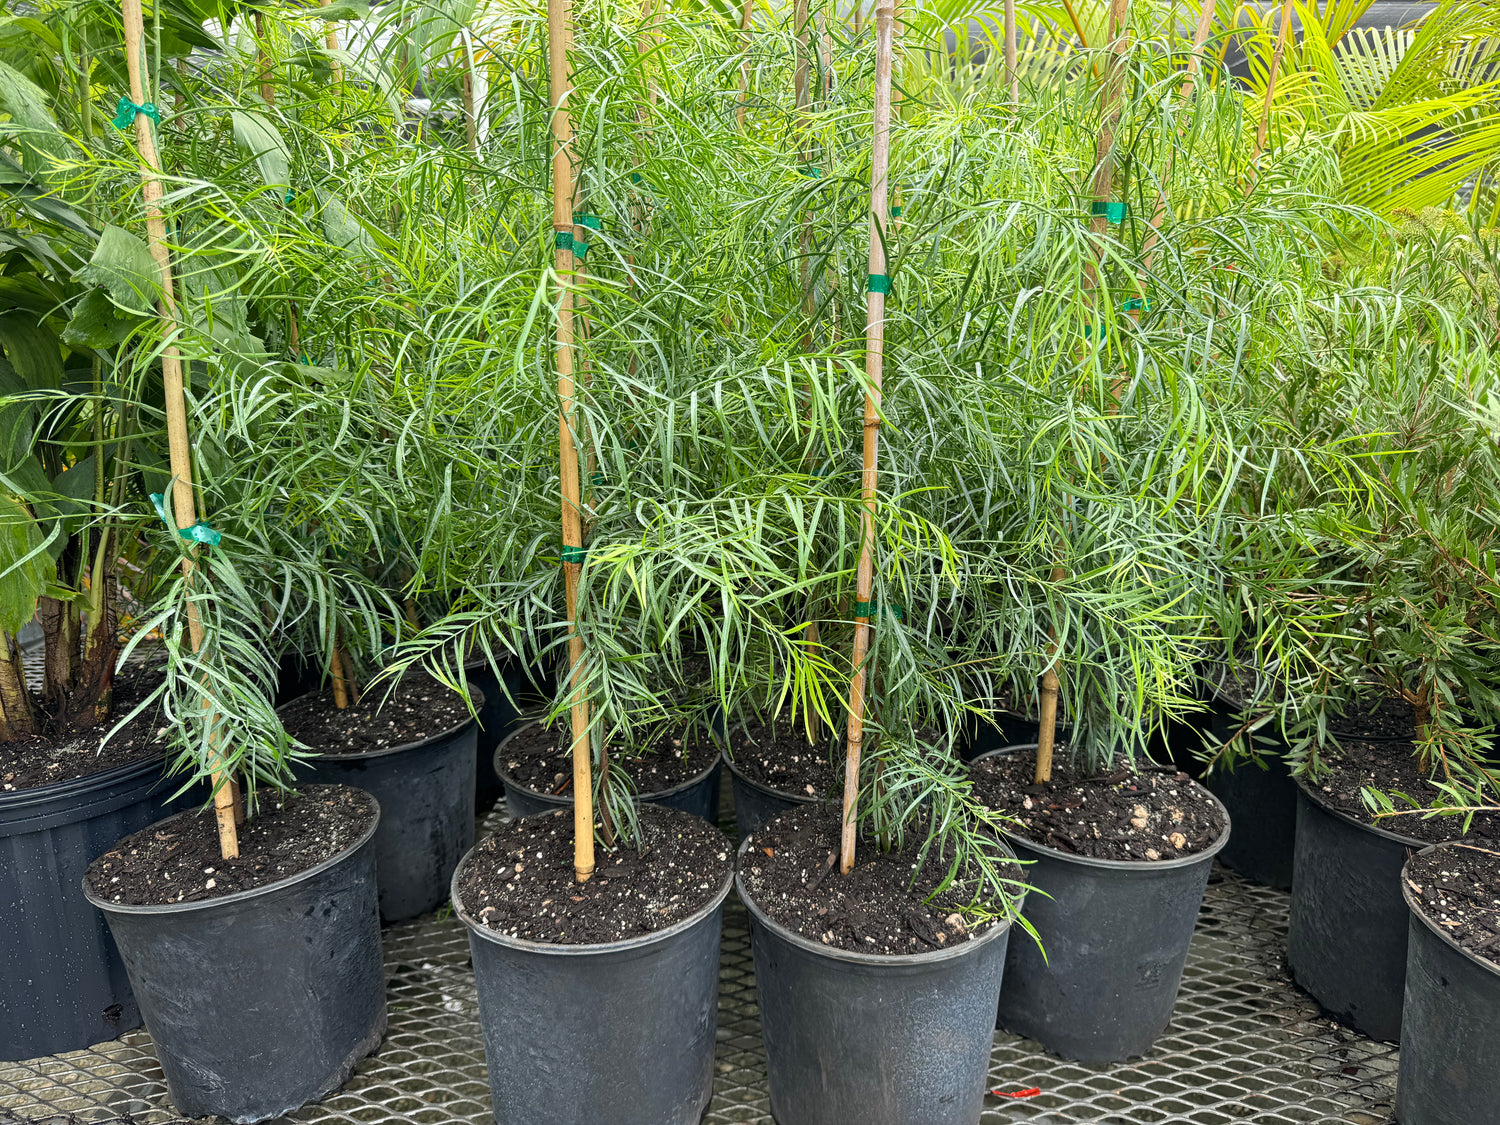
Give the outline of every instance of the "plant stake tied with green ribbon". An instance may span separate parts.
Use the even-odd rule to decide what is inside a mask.
[[[877,499],[878,459],[885,332],[885,305],[890,288],[882,226],[888,211],[888,183],[893,57],[894,9],[888,1],[876,10],[877,49],[873,123],[867,311],[860,522],[860,547],[856,571],[856,620],[854,628],[841,835],[840,871],[847,875],[855,865],[861,751],[864,737],[869,656],[871,651],[875,521]]]

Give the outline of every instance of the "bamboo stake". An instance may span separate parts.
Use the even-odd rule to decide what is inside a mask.
[[[479,154],[478,116],[475,101],[475,60],[472,39],[468,28],[463,28],[460,32],[464,58],[464,68],[462,86],[463,107],[467,145],[471,154],[477,158]]]
[[[173,476],[172,509],[178,529],[190,527],[197,523],[181,359],[176,344],[169,343],[163,348],[161,357],[170,468]],[[142,196],[146,217],[148,247],[157,267],[160,292],[158,315],[170,334],[174,331],[177,313],[165,224],[160,208],[162,194],[161,167],[149,116],[138,111],[135,118],[137,145],[141,161]],[[147,78],[143,53],[144,24],[141,0],[121,0],[130,97],[137,106],[147,105]],[[233,783],[223,767],[222,757],[213,750],[210,765],[221,857],[236,858],[239,854]],[[202,650],[204,633],[196,602],[189,597],[186,607],[191,648],[196,653]],[[185,585],[191,594],[197,544],[191,546],[182,563]]]
[[[331,52],[339,51],[339,41],[335,24],[329,21],[325,30],[325,48]],[[330,64],[335,84],[341,83],[343,79],[343,70],[342,65],[337,59],[331,59]],[[320,0],[320,7],[328,7],[333,0]]]
[[[866,388],[863,428],[863,464],[861,482],[860,550],[856,574],[856,609],[847,735],[840,868],[845,875],[852,870],[855,860],[858,792],[866,706],[866,684],[872,636],[870,601],[872,596],[879,432],[884,351],[886,271],[887,265],[882,231],[888,214],[888,180],[894,25],[893,0],[882,0],[876,12],[877,61],[873,116],[869,265],[870,291],[867,296],[866,357]]]
[[[752,42],[750,27],[755,0],[744,0],[739,27],[742,38],[742,52],[736,108],[736,118],[737,128],[743,132],[745,120],[746,102],[748,94],[750,67],[750,53]]]
[[[1284,0],[1281,12],[1281,22],[1268,76],[1267,86],[1258,128],[1256,144],[1251,158],[1249,183],[1246,193],[1248,197],[1258,179],[1257,166],[1268,139],[1270,114],[1279,70],[1290,36],[1292,7],[1292,0]]]
[[[1009,77],[1011,102],[1018,105],[1020,101],[1020,87],[1018,69],[1017,33],[1015,0],[1005,0],[1004,9],[1004,47],[1005,61]]]
[[[556,361],[558,376],[562,538],[567,617],[573,766],[575,878],[582,884],[594,873],[593,807],[588,704],[582,693],[584,647],[577,625],[578,590],[583,558],[582,511],[575,415],[573,292],[574,263],[572,250],[574,189],[571,123],[567,100],[572,91],[570,0],[547,0],[553,150],[552,183],[555,262],[560,284],[557,324]]]

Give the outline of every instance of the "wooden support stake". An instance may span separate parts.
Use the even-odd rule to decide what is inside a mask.
[[[477,158],[479,154],[479,140],[478,117],[475,96],[475,60],[472,39],[468,28],[463,28],[460,33],[464,60],[464,66],[462,86],[463,107],[467,145],[471,155]]]
[[[1257,165],[1268,140],[1271,108],[1274,97],[1279,69],[1290,37],[1292,9],[1292,0],[1284,0],[1280,18],[1280,26],[1270,66],[1262,111],[1258,127],[1256,144],[1251,158],[1249,180],[1246,196],[1253,190],[1258,179]]]
[[[846,749],[840,871],[848,875],[855,863],[860,757],[864,734],[868,664],[872,635],[870,604],[873,590],[874,548],[881,393],[883,369],[887,265],[883,235],[888,212],[888,180],[895,11],[890,0],[882,0],[876,12],[877,59],[873,117],[869,265],[872,291],[867,294],[866,362],[866,390],[863,427],[863,463],[861,481],[860,548],[856,574],[856,608]]]
[[[339,51],[339,42],[336,25],[330,20],[325,27],[325,48],[331,52]],[[337,59],[329,60],[335,83],[343,83],[343,70],[342,65]],[[320,7],[328,7],[333,0],[320,0]]]
[[[583,693],[584,647],[577,625],[578,593],[583,554],[582,510],[574,374],[573,276],[574,188],[571,121],[567,101],[572,91],[570,0],[548,0],[549,61],[553,143],[552,178],[556,268],[560,284],[557,318],[556,362],[558,375],[561,517],[567,618],[573,766],[575,878],[585,883],[595,870],[593,827],[592,778],[588,703]]]
[[[736,118],[737,128],[743,132],[750,73],[750,53],[752,42],[750,27],[753,14],[754,0],[744,0],[739,26],[742,40],[742,50],[736,108]]]
[[[1020,100],[1020,88],[1018,68],[1017,29],[1015,0],[1005,0],[1004,9],[1004,54],[1009,78],[1011,102],[1019,106]]]
[[[159,202],[162,197],[161,168],[150,117],[139,111],[135,118],[136,139],[141,162],[142,197],[145,211],[148,247],[157,267],[160,292],[157,312],[170,337],[175,334],[177,311],[165,225]],[[161,358],[170,467],[173,479],[172,511],[179,530],[197,523],[181,358],[175,343],[168,342],[163,348]],[[122,0],[122,15],[130,97],[138,106],[147,104],[148,79],[143,49],[144,25],[141,0]],[[210,762],[221,857],[236,858],[239,853],[233,782],[224,769],[221,756],[215,750]],[[189,595],[186,607],[191,647],[195,653],[201,651],[205,635],[196,602],[191,599],[196,542],[182,561],[184,583]]]

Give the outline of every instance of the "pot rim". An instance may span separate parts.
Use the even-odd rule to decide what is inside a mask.
[[[523,717],[523,721],[497,744],[491,758],[492,768],[504,784],[551,802],[557,802],[560,807],[571,807],[574,802],[573,796],[548,793],[533,788],[518,781],[500,765],[500,756],[510,740],[540,723],[540,717],[527,719]],[[704,770],[685,781],[667,789],[634,794],[635,799],[640,802],[658,803],[661,799],[676,795],[704,782],[712,772],[720,767],[722,757],[716,756]]]
[[[1431,844],[1408,857],[1402,866],[1401,881],[1402,894],[1410,914],[1424,924],[1428,930],[1453,950],[1477,966],[1487,971],[1493,976],[1500,977],[1500,965],[1463,947],[1426,915],[1425,910],[1414,900],[1410,890],[1407,869],[1412,859],[1440,850],[1451,848],[1468,848],[1489,853],[1487,849],[1480,849],[1461,840]]]
[[[746,785],[765,793],[781,799],[800,804],[821,804],[826,799],[792,792],[779,790],[751,778],[740,769],[729,756],[727,748],[721,747],[720,758],[723,764],[728,767],[733,776]]]
[[[1011,930],[1016,920],[1012,918],[993,924],[987,932],[976,938],[959,944],[950,949],[932,950],[911,954],[870,954],[840,949],[805,938],[772,919],[757,905],[741,879],[740,869],[746,850],[753,844],[753,832],[741,841],[737,850],[734,877],[735,887],[741,900],[755,920],[775,933],[779,938],[804,951],[832,960],[858,965],[900,968],[943,963],[966,956]]]
[[[81,881],[84,897],[102,912],[143,916],[188,913],[208,910],[253,899],[310,880],[348,858],[371,841],[380,823],[381,809],[378,801],[371,793],[354,786],[342,786],[362,793],[370,803],[374,814],[365,832],[350,845],[312,867],[271,883],[219,897],[184,902],[146,905],[117,903],[97,897],[90,888],[86,873]],[[190,809],[156,822],[148,828],[181,817],[198,815],[201,810]]]
[[[563,957],[600,955],[641,949],[655,942],[668,939],[693,927],[722,907],[735,881],[735,869],[732,863],[720,887],[705,905],[691,915],[663,929],[636,937],[612,942],[569,945],[533,941],[502,934],[478,923],[464,907],[459,890],[460,878],[483,841],[478,841],[460,860],[450,881],[450,901],[457,916],[471,934],[507,948],[525,952]],[[559,815],[566,811],[561,809],[545,815]],[[723,835],[716,825],[713,830]],[[683,812],[682,816],[694,816]]]
[[[454,726],[425,738],[383,749],[350,753],[314,752],[300,756],[301,761],[363,761],[386,757],[428,746],[432,743],[462,734],[468,726],[477,726],[477,720],[474,714],[470,713]],[[485,704],[485,695],[477,688],[471,687],[470,691],[475,711]],[[308,692],[289,701],[275,710],[279,711],[318,692]]]
[[[1422,849],[1428,847],[1432,842],[1401,835],[1375,825],[1365,823],[1328,803],[1320,793],[1314,791],[1304,777],[1293,775],[1292,779],[1304,795],[1322,811],[1352,826],[1407,847]]]
[[[13,812],[19,812],[34,804],[53,801],[64,796],[86,796],[95,791],[154,772],[162,778],[166,777],[167,756],[164,750],[160,755],[122,764],[91,774],[11,791],[0,791],[0,822]]]
[[[1111,870],[1127,873],[1146,874],[1157,871],[1170,871],[1192,866],[1214,858],[1227,844],[1233,829],[1232,819],[1220,799],[1198,781],[1190,779],[1190,783],[1207,796],[1223,815],[1225,828],[1218,840],[1208,848],[1176,859],[1155,861],[1144,859],[1117,860],[1077,855],[1048,847],[1008,831],[1004,831],[1005,837],[1016,845],[1036,852],[1051,860],[1072,863],[1080,866]],[[977,757],[970,763],[1023,750],[1035,750],[1037,743],[1024,743],[995,749]]]

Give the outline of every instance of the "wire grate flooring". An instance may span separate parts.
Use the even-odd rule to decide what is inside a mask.
[[[1024,1100],[987,1097],[983,1125],[1026,1122],[1030,1125],[1233,1125],[1385,1125],[1390,1122],[1398,1055],[1393,1045],[1371,1041],[1337,1025],[1288,980],[1282,964],[1289,898],[1216,867],[1199,917],[1173,1022],[1148,1058],[1106,1067],[1087,1067],[1046,1055],[1036,1044],[1002,1032],[995,1034],[988,1085],[1005,1090],[1040,1088],[1041,1094]],[[345,1087],[328,1098],[277,1121],[301,1125],[489,1125],[492,1118],[467,942],[462,925],[442,912],[385,929],[389,1017],[388,1036]],[[182,1120],[172,1112],[149,1036],[142,1029],[84,1051],[16,1063],[0,1062],[0,1125],[173,1125]],[[731,894],[724,920],[715,1090],[706,1125],[772,1125],[744,907]]]

